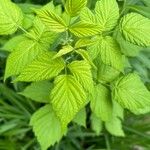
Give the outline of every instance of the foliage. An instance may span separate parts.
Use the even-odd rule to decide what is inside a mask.
[[[0,111],[1,123],[0,132],[2,135],[0,138],[0,148],[3,149],[34,149],[39,149],[39,143],[42,150],[51,149],[67,149],[71,150],[80,149],[106,148],[109,150],[117,147],[113,141],[114,136],[121,136],[115,140],[118,141],[124,137],[126,133],[130,135],[130,132],[137,134],[148,140],[149,136],[145,128],[142,132],[134,130],[130,127],[130,123],[123,123],[124,119],[124,112],[127,117],[130,111],[137,115],[148,113],[150,112],[150,77],[149,73],[150,67],[149,55],[150,37],[150,13],[148,9],[150,5],[148,0],[117,0],[103,0],[97,1],[75,0],[51,1],[43,6],[42,3],[36,5],[30,0],[25,3],[15,3],[10,0],[5,0],[0,2],[0,58],[1,80],[5,81],[5,85],[0,82],[0,93],[2,98],[0,98]],[[93,141],[97,135],[102,141],[106,141],[106,145],[88,145],[88,137],[94,137]],[[149,148],[149,144],[145,145],[144,141],[133,146],[142,146]],[[120,144],[123,150],[134,147],[126,146]],[[31,129],[33,130],[35,137],[31,134]],[[6,60],[6,65],[5,70],[3,67]],[[2,143],[9,143],[7,147]],[[15,136],[14,140],[10,139]],[[83,145],[79,142],[83,141]],[[108,136],[108,133],[113,136]],[[6,85],[10,86],[9,89]],[[38,143],[36,142],[37,137]]]

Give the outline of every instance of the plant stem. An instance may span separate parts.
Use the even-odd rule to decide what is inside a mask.
[[[107,150],[111,150],[110,144],[108,136],[108,134],[103,135],[105,136],[105,138]]]
[[[31,34],[22,27],[20,26],[17,27],[20,29],[27,35],[32,39],[36,40],[37,42],[37,39]]]

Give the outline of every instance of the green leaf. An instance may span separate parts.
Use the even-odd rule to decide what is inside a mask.
[[[3,49],[10,52],[14,51],[19,44],[23,41],[27,39],[26,38],[24,35],[17,35],[19,36],[15,36],[6,42],[2,48]]]
[[[67,28],[67,26],[62,18],[53,11],[50,9],[42,9],[42,10],[37,12],[38,17],[39,17],[48,29],[55,32],[64,32]]]
[[[66,0],[65,8],[68,14],[72,16],[74,16],[78,15],[83,8],[87,5],[87,0]]]
[[[112,67],[108,65],[106,65],[99,60],[97,58],[96,62],[97,72],[97,79],[100,81],[104,82],[108,83],[106,82],[111,82],[117,78],[119,76],[120,72]]]
[[[17,30],[19,26],[21,26],[23,18],[23,17],[22,13],[20,9],[17,5],[13,3],[9,0],[3,0],[1,1],[0,2],[0,35],[14,34],[13,33]]]
[[[19,76],[16,80],[17,81],[28,81],[26,82],[34,81],[38,81],[43,80],[50,79],[58,75],[64,68],[64,63],[63,59],[59,58],[54,60],[51,58],[53,58],[55,54],[51,52],[47,52],[43,53],[39,56],[30,64],[24,68]]]
[[[52,58],[54,59],[58,58],[69,53],[73,51],[73,47],[69,45],[65,46]]]
[[[84,22],[86,23],[97,24],[97,20],[95,15],[89,8],[85,7],[81,12],[80,15],[80,19]]]
[[[85,89],[87,91],[90,93],[93,93],[93,81],[92,77],[91,68],[89,64],[85,61],[74,61],[68,65],[68,69],[69,68],[71,72],[74,76]]]
[[[150,44],[150,19],[147,18],[142,16],[142,15],[135,13],[130,13],[123,17],[120,23],[120,30],[122,33],[125,39],[130,42],[134,44],[136,44],[140,46],[149,46]]]
[[[39,55],[43,53],[43,47],[37,43],[31,40],[27,39],[23,41],[17,46],[17,47],[15,51],[10,54],[7,60],[7,62],[5,72],[5,79],[13,75],[18,75],[22,70],[25,66],[32,62],[32,60],[33,60]]]
[[[65,127],[66,129],[67,124],[72,120],[79,111],[83,108],[86,103],[86,96],[85,92],[82,87],[80,83],[71,75],[60,75],[55,79],[54,86],[55,84],[53,91],[52,89],[51,95],[50,97],[52,106],[61,122],[63,130]]]
[[[84,108],[80,110],[76,115],[73,120],[73,121],[79,125],[80,125],[84,127],[86,127],[86,109]]]
[[[80,39],[76,42],[75,47],[76,48],[81,48],[89,46],[94,44],[95,42],[96,41],[91,41],[93,40],[86,38],[82,38],[84,39]]]
[[[97,48],[97,49],[99,52],[99,56],[102,62],[107,65],[112,67],[119,71],[122,71],[123,67],[123,61],[119,46],[117,42],[111,37],[109,36],[105,36],[107,37],[98,37],[100,38],[96,40],[98,40],[97,43],[99,44],[96,44]]]
[[[47,105],[41,108],[36,112],[35,112],[31,118],[30,125],[34,127],[33,128],[34,133],[38,140],[41,146],[41,148],[42,150],[46,150],[48,147],[53,145],[57,142],[62,138],[63,134],[61,130],[61,125],[51,106],[49,105]]]
[[[99,119],[95,114],[92,113],[91,118],[90,116],[91,123],[91,127],[94,132],[95,130],[96,135],[99,136],[103,128],[103,125],[101,119],[100,121],[100,117]]]
[[[111,93],[107,88],[100,84],[99,84],[95,86],[94,95],[92,99],[91,100],[91,108],[93,113],[99,118],[103,121],[109,121],[111,119],[112,115],[112,107],[113,109],[111,98]]]
[[[117,3],[116,0],[100,0],[102,1],[98,1],[96,4],[95,11],[96,13],[97,23],[103,27],[104,31],[109,31],[113,29],[117,24],[119,17],[119,8]]]
[[[50,99],[49,98],[49,92],[50,92],[52,88],[52,84],[50,82],[46,81],[41,81],[39,82],[35,82],[28,86],[21,92],[18,94],[20,94],[35,101],[43,103],[48,103]]]
[[[143,48],[139,46],[129,42],[124,39],[119,31],[116,31],[115,34],[116,35],[114,35],[120,46],[121,50],[123,54],[130,57],[134,57],[138,55],[139,53]]]
[[[92,60],[87,51],[82,49],[78,49],[77,51],[76,49],[76,53],[77,53],[82,56],[82,58],[86,61],[92,66],[96,69],[96,67]]]
[[[76,36],[81,38],[84,37],[92,36],[97,34],[101,33],[101,27],[97,26],[99,25],[88,24],[88,23],[79,22],[75,24],[72,25],[72,27],[71,25],[69,29],[70,31],[71,32]]]
[[[14,52],[10,54],[7,60],[7,62],[5,74],[5,79],[13,75],[17,75],[22,71],[24,67],[31,63],[37,56],[48,50],[49,46],[53,43],[57,36],[55,33],[47,31],[47,30],[44,25],[43,25],[39,19],[36,19],[34,23],[33,30],[32,28],[29,34],[33,37],[27,38],[18,44]],[[25,35],[28,36],[30,35]]]
[[[119,136],[124,137],[125,136],[124,132],[122,128],[122,124],[120,119],[115,116],[113,116],[110,121],[106,122],[105,121],[105,126],[108,132],[115,136]]]
[[[140,78],[137,74],[133,73],[129,73],[131,74],[128,74],[119,78],[116,82],[114,86],[113,93],[114,100],[115,100],[124,108],[126,108],[130,110],[130,111],[134,111],[139,109],[143,109],[150,105],[150,93],[144,85],[140,79]]]

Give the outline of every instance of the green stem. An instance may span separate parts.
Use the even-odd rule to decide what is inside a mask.
[[[107,150],[111,150],[110,144],[108,136],[108,134],[105,134],[105,138]]]
[[[28,36],[32,39],[36,40],[37,42],[37,39],[31,34],[22,27],[20,26],[17,27],[20,29]]]

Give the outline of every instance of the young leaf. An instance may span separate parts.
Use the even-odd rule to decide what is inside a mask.
[[[39,81],[43,80],[50,79],[58,75],[64,68],[64,63],[63,59],[59,58],[54,60],[51,58],[53,58],[55,54],[51,52],[47,52],[43,53],[39,56],[30,64],[24,68],[19,76],[16,80],[19,81],[28,81],[26,82],[35,81]]]
[[[109,121],[111,119],[112,115],[112,107],[111,96],[110,92],[107,88],[100,84],[99,84],[95,86],[94,95],[92,99],[91,100],[91,108],[93,113],[99,118],[103,121]]]
[[[74,16],[78,15],[83,8],[87,5],[87,0],[66,0],[65,8],[68,14],[72,16]]]
[[[62,18],[50,9],[44,9],[38,12],[37,13],[38,16],[49,30],[56,32],[64,32],[67,28],[67,26]]]
[[[54,86],[55,84],[54,88],[51,93],[50,97],[52,106],[61,122],[63,130],[65,127],[66,129],[67,124],[74,118],[77,113],[78,112],[83,108],[86,103],[86,96],[85,92],[82,87],[80,83],[71,75],[60,75],[55,79]]]
[[[122,18],[120,25],[120,30],[122,33],[125,39],[130,42],[134,44],[136,44],[140,46],[150,46],[150,19],[147,18],[142,16],[142,15],[135,13],[131,13],[129,14],[128,14]]]
[[[137,74],[133,73],[131,73],[129,74],[124,76],[118,79],[115,84],[113,91],[113,95],[114,99],[115,100],[124,108],[126,108],[132,111],[144,108],[150,105],[150,93],[146,88],[140,79],[140,78]]]
[[[119,8],[117,3],[116,0],[100,0],[102,1],[98,1],[96,4],[95,10],[96,14],[97,23],[103,27],[103,31],[109,31],[113,29],[117,24],[117,22],[119,18]]]
[[[73,120],[73,122],[77,123],[77,124],[82,126],[85,127],[86,127],[86,109],[84,108],[80,110],[76,115]]]
[[[93,81],[92,77],[91,68],[89,64],[85,61],[74,61],[68,65],[68,69],[69,68],[71,72],[74,76],[85,89],[87,91],[90,93],[94,92],[93,91]]]
[[[99,54],[100,58],[104,64],[108,65],[116,69],[117,70],[122,71],[123,67],[123,62],[122,57],[118,43],[111,37],[109,36],[107,36],[103,38],[101,37],[99,38],[97,42],[98,42],[97,49],[99,50]]]
[[[20,94],[33,100],[39,102],[44,103],[48,103],[49,101],[49,93],[52,88],[52,83],[51,83],[47,81],[41,81],[39,82],[35,82],[25,88],[24,91],[20,92],[19,94]]]
[[[87,51],[82,49],[78,49],[77,51],[76,49],[76,53],[77,53],[82,56],[82,58],[86,61],[93,67],[96,69],[96,67],[93,62]]]
[[[69,53],[72,51],[73,51],[73,47],[69,45],[65,46],[52,58],[55,59]]]
[[[20,8],[15,4],[13,3],[9,0],[1,0],[0,3],[0,35],[14,34],[13,33],[19,28],[17,27],[22,25],[23,15]]]
[[[41,146],[41,148],[42,150],[46,150],[48,147],[53,145],[57,142],[62,138],[63,134],[61,130],[61,125],[51,106],[52,105],[47,105],[41,108],[36,112],[35,112],[31,118],[30,123],[31,126],[33,126],[33,130]]]
[[[84,39],[80,39],[76,42],[75,47],[76,48],[81,48],[89,46],[94,44],[95,42],[96,41],[91,41],[93,40],[86,38],[82,38]]]
[[[99,136],[103,128],[103,125],[101,119],[100,121],[100,117],[99,119],[93,112],[90,118],[91,122],[91,127],[94,132],[95,130],[96,135]]]
[[[72,27],[71,25],[69,29],[70,31],[71,32],[76,36],[81,38],[84,37],[92,36],[97,34],[101,33],[101,27],[97,26],[99,25],[88,24],[88,23],[79,22],[75,24],[72,25]]]
[[[115,136],[119,136],[124,137],[125,136],[124,132],[122,128],[122,124],[120,119],[115,116],[113,116],[110,121],[106,122],[105,121],[105,126],[108,132]]]

